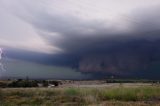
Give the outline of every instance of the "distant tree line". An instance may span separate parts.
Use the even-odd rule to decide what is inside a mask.
[[[129,80],[123,79],[125,80],[119,79],[108,79],[107,78],[106,83],[159,83],[160,81],[158,80]]]
[[[19,79],[17,80],[3,81],[0,82],[0,88],[4,87],[2,88],[9,87],[13,88],[22,87],[39,87],[39,85],[42,85],[40,87],[47,87],[51,84],[55,86],[59,86],[57,85],[62,84],[58,81],[54,81],[40,80],[31,80],[25,79],[27,80]]]

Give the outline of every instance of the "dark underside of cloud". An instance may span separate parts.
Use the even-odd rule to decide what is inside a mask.
[[[56,54],[49,55],[38,53],[33,53],[25,51],[16,51],[9,52],[8,56],[21,59],[40,63],[50,65],[65,66],[69,67],[74,68],[83,73],[88,73],[93,74],[94,78],[99,78],[104,77],[107,75],[115,75],[121,77],[145,78],[158,79],[160,76],[160,23],[160,14],[155,11],[156,10],[160,10],[159,8],[155,8],[157,9],[149,11],[144,9],[141,13],[137,14],[131,15],[131,22],[126,20],[128,24],[131,24],[130,30],[125,32],[126,31],[117,31],[118,28],[116,26],[106,26],[103,22],[95,21],[91,21],[79,20],[78,18],[69,16],[53,14],[53,15],[48,14],[42,11],[28,11],[33,15],[32,18],[26,18],[20,14],[17,16],[23,19],[30,23],[37,31],[42,38],[52,46],[55,46],[63,50],[63,51]],[[56,38],[54,35],[56,32]],[[123,26],[123,23],[120,25]]]
[[[49,65],[53,65],[73,68],[85,74],[91,74],[96,78],[102,78],[108,76],[114,75],[118,77],[135,78],[143,78],[158,79],[160,74],[159,68],[160,62],[160,39],[149,40],[141,38],[128,38],[127,40],[125,36],[125,39],[112,39],[104,40],[106,39],[101,40],[98,42],[94,43],[89,40],[85,42],[82,41],[82,42],[84,46],[79,47],[75,45],[79,45],[78,44],[74,42],[69,42],[66,44],[71,43],[68,45],[73,45],[74,49],[73,50],[70,48],[69,52],[65,52],[56,54],[52,54],[48,55],[49,54],[38,53],[20,50],[14,50],[8,49],[9,51],[6,50],[6,55],[12,58],[24,60]]]

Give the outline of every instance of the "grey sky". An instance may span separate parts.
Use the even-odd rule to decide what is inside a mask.
[[[59,40],[67,38],[69,36],[77,37],[82,37],[98,35],[94,33],[120,33],[130,31],[132,31],[133,25],[131,25],[136,23],[139,24],[143,23],[141,18],[145,18],[149,16],[151,17],[158,14],[157,19],[159,16],[157,8],[160,4],[159,0],[127,0],[118,1],[108,0],[103,0],[99,1],[95,0],[82,0],[78,1],[72,0],[62,0],[58,1],[52,0],[38,0],[33,1],[29,0],[15,0],[11,1],[7,0],[1,0],[0,7],[0,11],[1,15],[0,19],[1,23],[0,28],[0,33],[1,41],[0,45],[30,50],[50,53],[51,51],[55,52],[64,49],[55,45],[49,45],[48,38],[52,37],[52,41],[54,43],[59,42]],[[138,15],[136,14],[140,14],[138,17],[133,15]],[[157,21],[156,19],[156,24],[158,24]]]
[[[132,70],[144,70],[148,70],[154,62],[160,61],[158,53],[160,52],[158,48],[160,36],[160,0],[123,0],[119,1],[115,0],[59,0],[12,0],[14,1],[6,0],[0,0],[0,11],[1,15],[0,20],[0,45],[4,50],[9,51],[10,58],[19,59],[23,61],[28,61],[40,64],[54,65],[72,67],[80,71],[85,72],[100,71],[105,70],[105,72],[120,75],[126,73],[125,76],[131,73],[133,74]],[[99,65],[102,63],[106,64],[103,68]],[[44,57],[48,55],[47,59]],[[132,71],[125,71],[130,70]]]

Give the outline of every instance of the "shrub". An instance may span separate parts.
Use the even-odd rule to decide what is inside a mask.
[[[64,95],[72,96],[79,95],[79,89],[73,88],[67,88],[68,89],[65,89],[64,93],[66,94]]]

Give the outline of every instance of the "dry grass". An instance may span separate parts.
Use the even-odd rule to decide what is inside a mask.
[[[160,106],[160,86],[134,87],[127,87],[119,86],[121,87],[111,88],[6,88],[0,89],[0,106],[29,106],[57,106],[89,106],[87,105],[94,106]]]
[[[108,101],[104,102],[100,104],[96,105],[98,104],[93,104],[88,106],[160,106],[160,102],[156,102],[144,101],[135,101],[137,102],[130,101],[124,102],[126,101]]]

